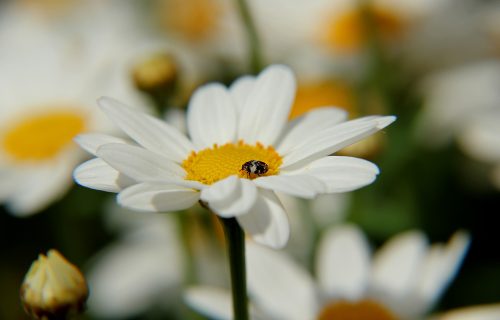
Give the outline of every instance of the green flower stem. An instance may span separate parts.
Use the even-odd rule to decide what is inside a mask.
[[[236,0],[237,5],[241,19],[245,27],[246,32],[248,40],[251,72],[258,73],[262,69],[263,65],[263,61],[261,52],[261,48],[258,34],[251,13],[247,4],[245,0]]]
[[[219,218],[223,226],[227,245],[230,267],[232,291],[233,312],[235,320],[248,320],[249,318],[247,296],[246,274],[245,251],[245,235],[238,222],[235,218]]]

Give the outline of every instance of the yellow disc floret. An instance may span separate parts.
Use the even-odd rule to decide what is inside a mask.
[[[237,143],[228,143],[221,146],[215,145],[211,148],[204,149],[200,151],[191,153],[188,158],[183,161],[182,165],[187,173],[185,179],[198,181],[205,184],[211,184],[223,179],[232,175],[237,175],[242,178],[252,179],[258,177],[243,170],[242,166],[249,161],[255,160],[263,162],[268,165],[268,169],[266,173],[258,176],[266,176],[275,175],[279,173],[279,169],[282,163],[282,159],[272,146],[265,147],[260,142],[254,145],[250,145],[241,141]]]
[[[45,112],[41,114],[31,115],[14,124],[4,132],[0,138],[0,148],[9,156],[13,159],[19,161],[37,161],[49,159],[54,157],[70,143],[74,137],[85,129],[85,117],[80,113],[69,110],[54,110],[49,112]]]

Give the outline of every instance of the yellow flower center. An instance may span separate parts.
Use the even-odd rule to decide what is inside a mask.
[[[368,300],[362,300],[357,302],[337,301],[329,304],[322,309],[317,320],[394,320],[398,318],[383,306],[374,301]]]
[[[228,143],[221,146],[215,145],[211,148],[204,149],[200,151],[191,153],[188,158],[183,161],[182,165],[187,173],[185,180],[194,180],[209,185],[232,175],[237,175],[242,178],[254,179],[259,176],[268,176],[278,174],[282,159],[272,146],[266,147],[259,143],[254,145],[250,145],[241,141],[237,143]],[[255,160],[263,162],[268,165],[268,169],[266,173],[259,175],[250,173],[242,169],[243,165],[251,160]]]
[[[336,106],[344,109],[352,115],[355,109],[355,100],[353,91],[348,85],[335,81],[320,81],[315,82],[299,84],[294,104],[290,113],[290,120],[318,107],[327,106]]]
[[[366,38],[363,13],[357,8],[353,10],[346,11],[335,17],[327,19],[327,25],[323,29],[321,38],[322,42],[335,49],[348,53],[359,50],[365,42]],[[405,28],[406,24],[400,16],[396,13],[384,8],[375,8],[369,9],[378,33],[382,40],[387,41],[397,38],[402,34]]]
[[[0,148],[8,155],[15,160],[22,161],[37,161],[49,159],[55,156],[71,143],[74,136],[85,130],[85,120],[83,115],[74,111],[66,110],[54,110],[52,111],[27,117],[16,123],[6,130],[0,137]]]
[[[160,9],[160,17],[162,25],[169,30],[176,32],[191,41],[198,41],[209,37],[216,29],[222,10],[216,0],[164,0]]]

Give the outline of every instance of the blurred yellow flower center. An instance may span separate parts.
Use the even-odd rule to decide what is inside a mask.
[[[27,8],[31,8],[37,11],[41,14],[47,15],[49,17],[59,14],[64,14],[76,4],[76,0],[46,0],[42,1],[38,0],[17,0],[21,5]]]
[[[74,111],[66,110],[55,110],[53,111],[29,116],[16,123],[3,133],[0,142],[0,147],[11,157],[16,160],[23,161],[36,161],[49,159],[55,156],[65,148],[70,143],[74,137],[85,129],[85,120],[82,114]]]
[[[357,302],[341,301],[336,301],[325,306],[318,316],[318,320],[390,320],[395,320],[399,319],[383,306],[371,300],[362,300]]]
[[[327,19],[327,23],[322,32],[322,40],[328,45],[338,50],[346,52],[352,52],[358,50],[362,47],[366,40],[365,28],[363,19],[364,19],[362,11],[357,8],[356,9],[344,12],[332,18]],[[405,28],[405,23],[401,17],[396,13],[384,8],[375,8],[370,8],[370,13],[372,17],[379,36],[385,41],[397,38],[402,34]]]
[[[192,41],[198,41],[207,38],[213,33],[217,26],[222,9],[216,0],[164,0],[160,9],[160,18],[164,27],[180,34],[184,37]]]
[[[223,179],[232,175],[237,175],[242,178],[247,178],[252,179],[258,176],[242,170],[242,166],[249,161],[254,160],[261,161],[268,165],[268,169],[266,173],[259,176],[268,176],[277,174],[282,163],[282,159],[272,146],[266,147],[259,143],[254,145],[250,145],[241,141],[237,143],[228,143],[221,146],[215,145],[211,148],[204,149],[200,151],[191,153],[187,159],[183,161],[182,165],[187,173],[186,180],[194,180],[206,184],[211,184]]]
[[[300,84],[297,91],[296,98],[289,117],[291,119],[295,118],[318,107],[329,106],[335,106],[345,110],[352,114],[354,110],[354,95],[351,88],[348,86],[339,82],[331,81],[321,81],[316,82]]]

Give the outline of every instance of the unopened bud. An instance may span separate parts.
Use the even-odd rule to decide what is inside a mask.
[[[152,55],[145,59],[140,61],[133,67],[132,74],[135,85],[138,89],[147,93],[151,93],[155,94],[172,90],[175,86],[178,74],[176,62],[171,55],[163,53],[158,53],[153,55]]]
[[[27,313],[35,319],[45,320],[56,319],[65,319],[69,314],[82,312],[83,308],[88,295],[88,288],[84,277],[78,268],[65,259],[58,251],[52,249],[46,255],[40,254],[37,260],[33,262],[23,282],[20,292],[23,305]]]

